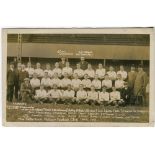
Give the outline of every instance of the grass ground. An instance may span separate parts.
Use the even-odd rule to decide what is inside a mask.
[[[145,123],[149,121],[149,109],[148,107],[136,106],[116,107],[114,107],[110,106],[106,107],[91,105],[69,105],[59,104],[55,105],[51,104],[39,104],[35,103],[31,104],[17,103],[7,103],[6,110],[6,120],[9,122],[130,122],[141,123]]]

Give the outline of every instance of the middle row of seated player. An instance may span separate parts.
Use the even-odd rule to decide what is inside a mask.
[[[98,68],[95,70],[93,69],[91,64],[88,64],[88,66],[86,70],[82,70],[80,64],[78,64],[76,65],[76,69],[74,70],[70,67],[70,63],[68,62],[66,62],[66,67],[62,68],[63,69],[59,68],[59,63],[57,62],[55,63],[55,67],[52,71],[50,65],[51,64],[46,64],[46,68],[44,71],[41,67],[41,64],[39,63],[36,64],[36,69],[32,68],[30,62],[28,62],[27,67],[25,70],[29,73],[29,77],[31,78],[33,74],[33,73],[37,73],[37,76],[40,78],[44,76],[44,72],[48,72],[49,77],[53,77],[54,73],[57,73],[58,75],[58,77],[60,77],[66,73],[68,73],[69,78],[70,77],[75,73],[77,73],[80,79],[81,77],[82,79],[85,74],[88,74],[89,78],[94,78],[95,74],[97,74],[99,78],[99,79],[103,79],[105,74],[107,73],[111,79],[112,80],[116,79],[117,74],[121,74],[122,75],[122,79],[125,80],[127,77],[127,73],[124,69],[124,66],[122,65],[121,64],[120,69],[117,73],[115,72],[113,67],[111,66],[109,67],[109,71],[106,72],[106,70],[101,63],[99,65],[98,63]]]
[[[109,75],[105,73],[104,80],[99,80],[99,78],[97,74],[95,74],[95,76],[93,80],[90,80],[88,74],[85,74],[83,80],[79,79],[78,75],[76,72],[73,76],[73,79],[69,79],[67,73],[64,74],[64,78],[63,79],[59,79],[57,73],[55,73],[53,78],[51,80],[48,76],[48,74],[46,71],[45,74],[43,78],[41,80],[37,78],[37,74],[35,73],[34,72],[33,77],[30,81],[30,85],[31,83],[32,88],[37,89],[42,85],[46,88],[52,88],[55,83],[59,88],[66,88],[68,84],[72,84],[71,85],[74,90],[78,90],[81,83],[82,85],[83,83],[84,88],[89,88],[90,90],[91,85],[94,85],[95,89],[100,89],[104,86],[106,86],[107,89],[111,89],[113,85],[116,87],[116,89],[122,89],[124,86],[124,80],[123,82],[121,74],[120,74],[117,75],[117,79],[114,81],[114,85],[112,82],[113,81],[109,79]]]

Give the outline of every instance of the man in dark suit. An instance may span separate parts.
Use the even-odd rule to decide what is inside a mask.
[[[66,65],[67,59],[65,57],[61,57],[61,61],[59,62],[59,66],[62,70]]]
[[[81,61],[79,63],[81,67],[81,69],[86,70],[88,66],[88,62],[86,60],[85,62],[85,57],[81,57]]]
[[[13,99],[14,89],[16,76],[14,68],[14,63],[12,63],[11,62],[10,67],[7,73],[7,100],[10,102],[12,102]]]
[[[132,90],[133,91],[135,81],[137,74],[137,72],[136,72],[134,64],[132,64],[131,67],[130,72],[128,72],[128,85]]]
[[[19,97],[20,84],[19,81],[19,75],[21,71],[21,65],[20,61],[17,65],[17,69],[15,71],[16,75],[15,82],[15,98],[17,102],[20,98]]]
[[[129,105],[131,101],[131,88],[129,87],[127,82],[124,83],[124,88],[121,89],[121,98],[123,99],[124,103],[124,105]]]

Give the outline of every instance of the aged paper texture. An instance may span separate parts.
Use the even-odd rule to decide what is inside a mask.
[[[5,28],[2,30],[3,80],[3,125],[8,126],[97,126],[154,126],[155,96],[155,87],[154,79],[155,75],[154,68],[155,56],[154,39],[155,35],[154,28],[88,28],[48,29],[28,28],[24,29],[18,28]]]

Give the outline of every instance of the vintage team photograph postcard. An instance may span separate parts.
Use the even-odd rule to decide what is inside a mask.
[[[22,28],[4,28],[2,31],[2,40],[3,70],[2,74],[3,78],[3,99],[2,103],[3,113],[3,126],[48,126],[75,126],[79,127],[88,126],[96,127],[109,126],[117,127],[126,126],[154,126],[155,94],[154,84],[155,71],[154,73],[155,60],[154,45],[155,41],[154,36],[154,28],[65,28],[54,29]]]

